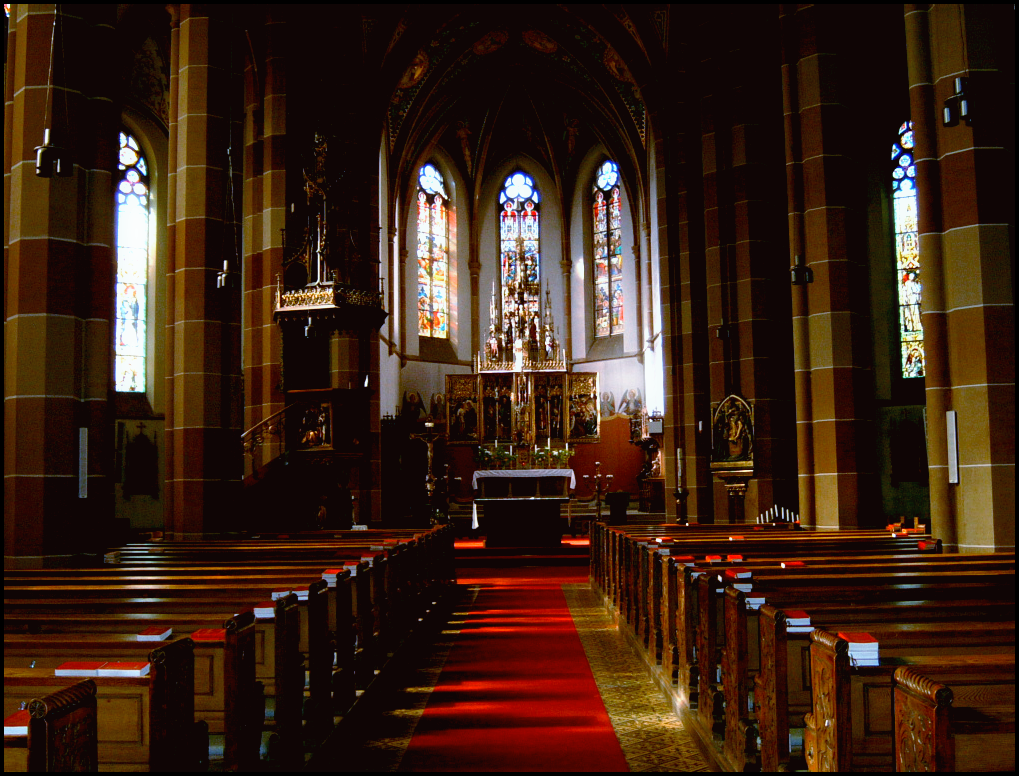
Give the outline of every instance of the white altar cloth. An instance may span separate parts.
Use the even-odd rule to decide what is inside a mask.
[[[573,469],[511,469],[509,470],[479,470],[474,473],[472,484],[475,491],[478,487],[478,479],[484,477],[501,478],[542,477],[570,477],[570,489],[576,489],[576,477]]]

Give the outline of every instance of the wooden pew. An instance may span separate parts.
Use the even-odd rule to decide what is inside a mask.
[[[751,675],[748,658],[751,652],[758,656],[755,631],[752,651],[748,622],[757,620],[756,612],[747,613],[745,593],[729,587],[724,600],[724,639],[718,636],[719,591],[723,585],[715,574],[705,574],[697,580],[699,616],[697,640],[699,661],[704,659],[699,672],[699,717],[707,728],[725,734],[724,752],[731,762],[743,762],[746,755],[746,735],[739,735],[742,729],[756,740],[756,732],[746,723]],[[758,581],[754,594],[766,593],[773,601],[782,596],[794,608],[809,608],[811,601],[840,601],[846,606],[881,603],[905,595],[913,596],[919,585],[925,586],[926,594],[934,599],[954,596],[958,591],[953,579],[968,578],[987,585],[986,592],[989,596],[1001,595],[1014,589],[1014,568],[968,572],[922,571],[903,566],[877,573],[859,573],[855,567],[848,566],[822,575],[814,574],[764,577]],[[971,622],[966,639],[982,635],[986,643],[1014,643],[1014,620],[1007,622]],[[713,674],[716,664],[721,666],[720,683],[715,683]],[[911,630],[921,637],[927,633],[921,623]],[[844,616],[839,622],[846,625],[856,617]],[[901,633],[897,639],[907,638],[909,633]],[[935,634],[941,630],[940,624],[935,624]]]
[[[264,705],[261,684],[256,686],[254,662],[254,615],[249,612],[232,618],[224,624],[219,621],[205,623],[220,634],[216,640],[203,639],[194,642],[195,717],[207,725],[210,733],[224,739],[217,748],[223,750],[228,770],[253,765],[258,755],[257,729],[252,737],[251,730],[256,721],[260,730],[262,717],[250,710]],[[4,668],[29,667],[53,669],[65,662],[84,659],[118,661],[146,660],[153,647],[169,643],[139,642],[134,634],[85,633],[4,634]],[[242,705],[229,704],[227,699],[234,696],[246,698]]]
[[[370,573],[361,574],[364,584],[357,587],[371,595],[363,598],[360,592],[348,598],[348,612],[356,607],[362,610],[358,622],[369,622],[365,630],[357,633],[359,652],[366,652],[373,641],[385,648],[382,636],[392,638],[389,632],[395,633],[397,625],[404,626],[403,620],[409,621],[417,612],[411,598],[421,598],[435,594],[436,588],[449,582],[453,574],[444,572],[445,578],[435,577],[441,564],[423,559],[423,554],[409,552],[409,546],[426,542],[408,542],[405,535],[400,546],[386,544],[384,555],[377,555],[378,561]],[[379,537],[360,533],[355,540],[344,541],[338,549],[336,541],[330,541],[327,546],[321,546],[318,537],[297,542],[298,546],[287,547],[284,554],[293,559],[306,559],[317,554],[327,560],[316,571],[337,567],[338,559],[355,557],[359,562],[361,553],[374,549],[371,544],[379,541]],[[152,574],[146,581],[150,586],[159,584],[161,593],[171,586],[180,600],[159,602],[154,600],[145,601],[133,600],[130,605],[154,609],[149,619],[174,614],[173,609],[193,610],[199,607],[194,596],[202,596],[200,591],[209,574],[204,580],[170,579],[154,579]],[[229,554],[233,563],[239,555],[247,563],[256,565],[280,557],[278,542],[268,541],[260,544],[256,552],[250,552],[250,544],[242,550],[227,543],[220,543],[204,548],[205,558],[214,558],[218,552]],[[118,593],[110,593],[102,588],[112,589],[125,583],[106,572],[92,575],[95,588],[87,593],[97,595],[103,602],[87,604],[91,608],[109,608],[110,600],[118,597]],[[191,548],[178,546],[168,553],[161,551],[148,554],[157,558],[156,564],[147,564],[161,570],[173,563],[193,564],[195,559]],[[62,607],[62,602],[49,596],[62,594],[59,588],[64,587],[64,593],[68,592],[68,586],[60,584],[61,580],[42,580],[39,574],[35,588],[54,587],[51,593],[35,590],[36,604],[41,600],[51,609]],[[301,737],[299,729],[277,724],[281,739],[290,742],[282,747],[286,751],[293,751],[292,742]],[[277,722],[294,718],[287,708],[300,708],[300,701],[287,703],[294,696],[284,692],[283,708],[277,708]],[[304,690],[304,672],[289,672],[281,664],[282,682],[288,686],[289,677],[294,676],[293,686]],[[137,632],[139,619],[113,625],[109,619],[102,624],[107,628],[129,628],[129,633]],[[222,604],[223,590],[231,583],[219,583],[217,587],[217,595],[221,606],[235,607],[228,601]],[[409,561],[401,565],[385,563],[387,559],[403,554]],[[390,611],[386,606],[390,599],[403,604]],[[11,620],[9,613],[5,615],[5,630],[10,630]],[[8,598],[6,602],[16,607],[21,603],[16,599]],[[319,665],[332,666],[331,652],[328,662],[319,661]],[[316,661],[310,661],[309,667],[313,675],[317,673],[314,667]],[[275,647],[283,644],[288,639],[276,639]],[[82,600],[72,602],[77,609],[82,608]],[[401,569],[400,576],[392,574],[389,569]],[[448,556],[451,560],[452,540],[450,535]],[[353,696],[354,684],[349,682],[349,695]],[[348,626],[352,642],[356,631]],[[186,617],[198,614],[192,611],[185,611]],[[138,619],[138,613],[122,615]],[[207,613],[211,613],[217,604],[211,604]],[[266,596],[260,593],[255,600],[263,600]],[[369,565],[363,564],[360,569],[366,572]],[[93,619],[110,616],[96,614]],[[340,636],[336,641],[343,641],[341,626]],[[370,676],[375,672],[368,670],[365,675]],[[324,653],[312,650],[316,656]],[[371,612],[371,620],[364,612]],[[313,680],[315,687],[322,684]],[[337,617],[342,617],[342,607]],[[330,622],[336,622],[331,615]],[[347,623],[352,619],[348,614]],[[351,585],[350,590],[358,589]]]
[[[202,768],[205,758],[194,723],[193,642],[189,639],[182,639],[150,652],[151,671],[145,677],[98,677],[94,679],[97,689],[98,762],[104,770],[146,770],[191,771]],[[23,703],[47,695],[67,686],[68,678],[55,676],[52,669],[28,668],[4,669],[4,716],[9,716]]]
[[[787,768],[791,755],[789,740],[790,728],[803,728],[803,715],[811,710],[809,632],[788,633],[786,612],[778,606],[766,604],[759,611],[760,669],[753,678],[756,718],[760,741],[760,764],[763,771],[775,771]],[[840,599],[812,605],[809,613],[813,626],[831,629],[838,622],[854,629],[865,628],[877,617],[896,622],[927,622],[947,624],[953,628],[975,617],[987,622],[1015,621],[1015,601],[989,601],[985,598],[930,601],[917,600],[889,601],[882,597],[878,602],[866,604],[858,601],[849,609]]]
[[[295,594],[276,600],[275,619],[257,621],[253,635],[261,636],[260,643],[253,644],[252,657],[261,656],[261,661],[254,662],[256,677],[264,684],[268,707],[274,709],[275,727],[279,729],[285,752],[296,738],[290,732],[301,727],[304,686],[304,661],[300,648],[300,612]],[[214,622],[206,622],[203,627],[213,627],[230,617],[245,603],[260,600],[249,596],[238,598],[232,603],[189,596],[183,598],[133,599],[129,593],[123,601],[116,597],[116,586],[105,586],[106,596],[95,601],[89,599],[89,590],[85,589],[78,598],[68,599],[26,598],[5,600],[5,609],[37,609],[30,616],[49,615],[51,620],[57,619],[54,613],[63,609],[77,631],[91,626],[90,609],[99,609],[107,613],[130,613],[134,615],[120,622],[120,629],[131,628],[130,633],[137,633],[137,609],[153,608],[161,621],[175,622],[178,608],[201,612]],[[327,721],[331,727],[332,712],[329,702],[325,700],[325,709],[320,705],[313,708],[312,730],[322,735]],[[331,671],[332,655],[329,645],[312,642],[313,653],[321,666],[323,655]],[[330,693],[328,675],[322,677],[320,671],[316,698],[322,702],[322,693]],[[6,611],[4,621],[10,621],[16,614]],[[312,587],[325,588],[325,582],[320,580]],[[324,620],[324,612],[320,606],[318,620]],[[309,595],[313,604],[320,596]],[[211,599],[216,591],[207,591]],[[18,589],[23,596],[26,589]]]
[[[897,771],[1015,771],[1015,662],[984,661],[980,663],[950,668],[932,665],[921,668],[897,668],[893,676],[895,765]]]
[[[811,771],[877,769],[890,769],[893,765],[892,676],[897,668],[912,667],[922,671],[924,666],[958,667],[976,660],[982,665],[996,661],[1015,662],[1014,640],[1011,648],[976,645],[962,657],[945,655],[882,657],[878,665],[852,665],[848,653],[848,643],[835,633],[816,628],[811,635],[811,657],[812,711],[805,717],[804,749],[808,767]],[[958,655],[963,652],[957,645],[952,650]]]
[[[693,661],[692,638],[710,630],[706,623],[704,628],[684,628],[679,624],[698,615],[697,601],[689,599],[691,573],[685,565],[659,553],[651,540],[663,536],[662,526],[655,526],[634,541],[624,535],[626,529],[612,531],[619,539],[615,544],[617,556],[614,574],[609,568],[604,551],[598,559],[592,558],[592,576],[600,574],[607,584],[615,584],[620,592],[614,596],[623,622],[623,611],[628,611],[627,622],[640,643],[647,649],[649,662],[660,660],[666,676],[699,684],[698,667]],[[924,583],[924,590],[931,587],[931,592],[922,594],[943,600],[966,595],[998,594],[1007,588],[1010,595],[1014,595],[1011,581],[1001,586],[991,581],[1003,564],[1014,578],[1014,555],[1010,555],[976,560],[962,556],[950,556],[944,567],[955,568],[948,584]],[[706,549],[712,553],[753,555],[755,572],[759,581],[768,574],[769,563],[776,567],[779,557],[802,557],[802,552],[811,552],[822,547],[834,537],[829,532],[822,541],[808,539],[806,544],[792,543],[788,533],[784,540],[789,544],[779,554],[773,551],[783,539],[775,533],[769,534],[767,541],[758,542],[759,532],[753,535],[753,552],[740,553],[732,543],[719,542],[720,535],[705,536],[695,531],[686,535],[671,552],[684,553],[691,547],[693,554]],[[912,566],[912,571],[897,571],[915,578],[918,573],[927,573],[935,580],[942,566],[938,564],[931,565],[931,558],[919,554],[909,557],[895,556],[918,538],[915,533],[906,537],[895,537],[879,532],[878,543],[884,545],[877,557],[871,556],[869,563],[872,567],[876,560],[890,560],[897,566]],[[865,538],[860,532],[853,532],[853,541],[841,544],[827,544],[832,556],[823,565],[847,565],[849,547],[858,548],[874,540]],[[807,570],[793,570],[776,578],[778,589],[811,583],[809,577],[817,577],[817,569]],[[730,714],[745,721],[748,716],[746,703],[737,702],[724,706]],[[704,618],[719,627],[722,609],[717,607],[714,616]],[[954,580],[967,577],[984,581],[954,585]],[[700,700],[695,689],[685,698],[696,706]],[[904,597],[901,588],[893,597],[923,598],[919,591]],[[758,558],[758,547],[764,547],[771,560]],[[738,737],[727,735],[728,745],[739,745]],[[681,665],[691,672],[685,677],[679,677]],[[749,693],[736,690],[734,697],[749,697]],[[984,571],[962,571],[967,564],[973,569],[983,567]],[[884,585],[874,583],[874,595]],[[869,564],[853,559],[862,569]],[[732,646],[738,654],[740,645],[737,640]],[[734,526],[724,526],[725,531],[732,533]],[[709,651],[702,645],[698,655]],[[884,574],[886,567],[882,563],[879,573]],[[1014,621],[1014,604],[1009,613]],[[723,720],[711,718],[712,725]],[[660,621],[660,635],[655,626]],[[719,567],[712,565],[709,570],[715,571]],[[742,541],[750,541],[744,533]],[[724,672],[723,678],[729,677],[729,672]],[[677,623],[674,630],[669,623]],[[742,715],[734,714],[742,708]],[[730,729],[734,721],[728,719]],[[755,596],[760,588],[755,585]]]
[[[96,683],[88,679],[30,702],[26,711],[29,717],[26,736],[5,737],[5,772],[39,771],[97,771],[99,767],[98,749]]]

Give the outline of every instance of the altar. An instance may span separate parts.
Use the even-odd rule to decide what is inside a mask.
[[[474,502],[479,509],[478,518],[480,532],[486,535],[486,547],[560,547],[563,533],[568,529],[567,519],[561,513],[561,505],[570,501],[570,491],[576,488],[576,477],[573,469],[517,469],[513,470],[480,470],[475,472],[472,484],[477,493]]]

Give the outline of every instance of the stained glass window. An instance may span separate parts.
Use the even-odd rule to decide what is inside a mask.
[[[120,132],[119,168],[121,177],[117,190],[117,229],[115,355],[115,370],[116,390],[120,392],[142,392],[146,391],[147,321],[147,289],[149,258],[149,237],[150,195],[147,163],[135,138],[129,134]]]
[[[925,376],[925,357],[921,310],[922,285],[918,233],[918,211],[916,187],[916,169],[913,155],[914,143],[913,122],[907,121],[898,129],[898,141],[892,145],[892,183],[896,256],[902,376],[908,378]]]
[[[420,169],[418,193],[417,254],[418,268],[418,332],[420,336],[448,339],[449,335],[448,306],[449,244],[449,198],[445,188],[443,177],[434,165],[426,164]]]
[[[531,177],[522,172],[516,172],[507,178],[499,198],[500,216],[501,291],[503,332],[507,342],[513,342],[515,338],[527,339],[539,329],[540,311],[539,193]]]
[[[624,299],[622,281],[621,187],[617,165],[611,161],[606,161],[598,168],[592,189],[595,337],[602,337],[621,333],[623,325]]]

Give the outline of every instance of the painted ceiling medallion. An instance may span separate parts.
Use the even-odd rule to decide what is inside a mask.
[[[508,41],[509,35],[507,31],[503,30],[496,30],[487,34],[474,44],[473,49],[473,53],[479,56],[483,56],[491,53],[499,49]]]
[[[549,54],[554,53],[558,48],[558,44],[552,39],[543,33],[537,30],[527,30],[522,33],[523,41],[529,46],[542,53]]]
[[[403,89],[409,88],[417,84],[423,77],[427,71],[429,66],[429,59],[426,53],[421,49],[417,54],[397,85],[398,88]]]

